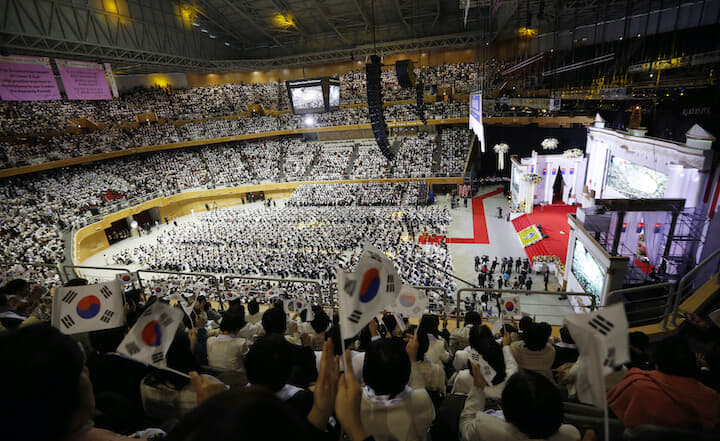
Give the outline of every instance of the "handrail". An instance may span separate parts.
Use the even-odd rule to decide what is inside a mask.
[[[318,302],[320,307],[323,307],[321,283],[313,279],[285,278],[277,277],[257,276],[233,274],[229,274],[222,277],[222,281],[223,287],[227,288],[227,283],[225,282],[229,279],[244,279],[277,282],[300,283],[310,284],[314,286],[318,296]],[[334,307],[334,302],[332,296],[330,296],[331,305]]]
[[[6,267],[11,268],[16,265],[27,267],[34,267],[54,269],[60,278],[62,284],[67,282],[65,275],[61,269],[59,263],[52,264],[44,263],[34,263],[18,261],[0,261],[0,267]]]
[[[67,275],[67,269],[74,268],[83,269],[91,269],[121,272],[131,274],[133,272],[126,268],[103,267],[95,266],[71,265],[63,265],[62,270],[68,281],[72,278]]]
[[[665,299],[666,303],[664,312],[661,318],[663,318],[663,322],[660,327],[663,329],[667,329],[667,324],[669,316],[672,310],[672,306],[676,292],[676,284],[672,282],[663,282],[663,283],[613,290],[608,293],[606,297],[606,304],[617,296],[632,293],[639,293],[659,289],[665,289],[669,288],[668,293],[664,296],[643,299],[623,303],[639,303],[651,300],[660,300]]]
[[[688,284],[688,280],[698,272],[702,268],[709,264],[712,260],[720,255],[720,248],[718,248],[701,262],[697,265],[684,276],[680,280],[678,283],[677,288],[674,305],[673,304],[672,322],[673,326],[676,326],[680,302],[685,293],[686,285]],[[717,272],[718,274],[718,279],[716,283],[720,284],[720,262],[719,260]]]
[[[460,314],[459,314],[461,298],[461,293],[466,292],[489,292],[503,294],[534,294],[558,296],[558,291],[523,290],[517,289],[504,289],[482,288],[462,288],[457,290],[456,295],[456,309],[458,313],[456,315],[456,324],[459,329],[460,325]],[[568,296],[589,297],[591,302],[590,308],[591,312],[597,309],[596,299],[593,294],[582,292],[583,293],[575,292],[570,292],[564,291],[560,294]]]
[[[182,272],[166,270],[147,270],[141,269],[134,272],[137,276],[138,283],[142,292],[144,288],[142,282],[142,278],[140,277],[140,273],[165,274],[170,274],[174,275],[187,276],[204,277],[210,279],[215,280],[215,288],[217,292],[217,297],[220,304],[221,310],[224,309],[224,304],[222,300],[222,296],[220,288],[220,279],[216,276],[212,274],[204,273],[186,272]]]

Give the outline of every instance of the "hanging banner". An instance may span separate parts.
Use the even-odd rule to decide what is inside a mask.
[[[68,99],[73,100],[104,100],[111,99],[110,90],[103,66],[96,63],[85,62],[69,60],[55,59]]]
[[[111,89],[112,95],[114,98],[118,98],[119,94],[115,77],[112,70],[110,63],[104,63],[105,72]]]
[[[16,56],[0,56],[0,99],[7,101],[32,101],[57,100],[61,98],[52,69],[49,58],[42,57]]]

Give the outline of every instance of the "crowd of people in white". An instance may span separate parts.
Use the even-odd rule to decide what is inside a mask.
[[[463,173],[469,149],[470,133],[466,128],[446,128],[441,131],[440,139],[442,151],[440,168],[438,174],[443,175],[456,175]]]
[[[433,167],[433,156],[437,147],[435,135],[428,135],[419,137],[410,137],[402,139],[394,161],[392,173],[394,177],[403,177],[422,178],[431,176]]]
[[[394,261],[402,277],[412,284],[440,287],[450,294],[456,289],[455,283],[442,271],[453,272],[452,258],[443,245],[416,246],[410,236],[419,231],[445,235],[451,218],[447,209],[435,207],[385,206],[385,191],[396,184],[356,184],[364,202],[375,207],[346,206],[329,209],[325,207],[235,207],[212,210],[198,214],[197,219],[163,231],[158,235],[156,244],[146,244],[125,250],[112,256],[113,263],[138,264],[153,270],[165,270],[213,273],[228,273],[316,279],[327,281],[333,280],[337,269],[352,270],[359,259],[363,242],[368,241],[388,254]]]
[[[4,179],[0,183],[0,193],[5,204],[1,217],[2,254],[3,259],[45,263],[59,262],[64,259],[64,244],[61,231],[83,223],[95,208],[101,212],[116,202],[154,194],[164,195],[209,185],[238,185],[280,180],[280,169],[282,165],[287,180],[320,180],[343,179],[357,141],[358,154],[347,177],[357,179],[383,177],[391,167],[393,177],[424,177],[432,175],[432,160],[435,142],[428,138],[405,138],[395,161],[387,161],[375,148],[366,148],[374,141],[366,140],[323,143],[303,141],[297,138],[284,138],[204,147],[187,150],[156,152],[75,166],[36,174]],[[345,205],[355,202],[355,192],[341,186],[335,192],[317,191],[317,196],[302,197],[302,189],[290,199],[292,204],[301,199],[324,205]],[[418,204],[417,191],[403,191],[401,195],[378,188],[361,197],[380,198],[383,204]],[[329,198],[332,203],[318,202],[317,197]],[[373,205],[367,201],[361,201],[360,205]]]
[[[296,130],[310,126],[317,127],[368,124],[367,108],[346,108],[335,112],[307,116],[280,114],[278,118],[271,116],[261,116],[245,118],[236,117],[184,123],[142,123],[124,128],[112,128],[105,130],[49,137],[25,138],[0,142],[0,168],[7,168],[103,153],[139,147],[170,144],[182,142],[268,132],[279,130]],[[455,117],[467,115],[467,103],[452,103],[439,103],[429,106],[426,114],[429,119]],[[395,105],[386,108],[387,121],[406,121],[418,119],[414,105]]]

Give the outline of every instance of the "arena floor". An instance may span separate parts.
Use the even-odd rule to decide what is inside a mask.
[[[456,276],[471,283],[477,283],[477,274],[474,269],[474,256],[488,255],[491,261],[494,256],[526,257],[525,252],[511,222],[507,222],[504,215],[508,207],[507,200],[503,194],[499,193],[482,199],[484,210],[484,217],[489,243],[450,243],[448,246],[453,258]],[[545,321],[555,325],[561,324],[563,315],[573,312],[567,300],[560,300],[554,295],[524,295],[520,297],[521,311],[534,316],[537,321]],[[104,251],[93,256],[80,263],[85,266],[100,266],[123,267],[134,271],[143,268],[139,265],[110,265],[110,256],[126,249],[136,247],[142,244],[154,243],[158,234],[165,229],[174,227],[171,225],[162,224],[149,233],[129,238],[114,244]],[[448,229],[448,236],[452,238],[474,238],[472,204],[468,203],[468,208],[461,206],[451,211],[452,219]],[[105,278],[109,276],[108,271],[94,270],[82,270],[82,276],[89,278]],[[543,289],[542,275],[533,275],[533,289]],[[437,204],[450,207],[449,197],[441,195],[436,200]],[[488,186],[478,191],[478,196],[493,192],[497,186]],[[557,280],[551,275],[549,286],[550,292],[558,289]],[[179,223],[192,222],[194,215],[189,215],[175,220]],[[498,206],[503,208],[503,219],[498,219]],[[279,210],[284,205],[285,199],[276,200]],[[261,207],[262,201],[247,205]],[[459,287],[467,287],[466,283],[458,282]]]

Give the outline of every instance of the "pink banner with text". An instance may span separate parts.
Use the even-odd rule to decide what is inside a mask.
[[[55,59],[64,87],[68,99],[73,100],[102,100],[111,99],[111,95],[104,67],[100,64],[69,60]]]
[[[7,101],[28,101],[57,100],[61,98],[52,69],[49,58],[41,57],[17,56],[0,56],[0,99]]]

